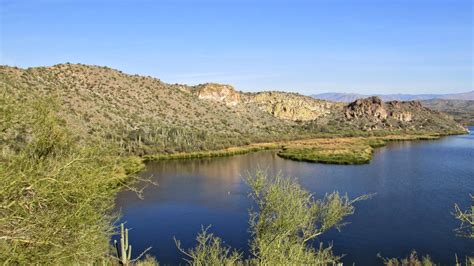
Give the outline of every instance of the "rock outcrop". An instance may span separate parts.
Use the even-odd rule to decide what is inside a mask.
[[[434,113],[434,111],[424,108],[419,101],[392,101],[384,103],[380,98],[376,96],[357,100],[347,105],[345,109],[345,117],[349,120],[360,119],[364,118],[376,122],[391,122],[388,120],[393,120],[405,123],[413,121],[417,113],[425,113],[427,112]]]
[[[195,86],[193,92],[200,99],[223,103],[228,106],[237,107],[240,105],[251,105],[256,106],[261,110],[272,115],[277,118],[285,120],[298,121],[307,121],[314,120],[330,113],[332,108],[336,103],[320,100],[313,99],[313,98],[295,93],[275,92],[245,93],[236,91],[233,86],[213,83],[207,83],[201,85]]]
[[[235,90],[232,86],[223,84],[211,83],[205,83],[207,84],[202,84],[195,87],[194,93],[198,96],[199,99],[209,100],[223,103],[228,106],[235,106],[241,102],[241,94]]]
[[[346,118],[350,120],[352,119],[365,118],[370,117],[368,118],[373,118],[378,120],[387,119],[388,114],[381,99],[378,97],[375,96],[363,99],[359,99],[346,106],[345,113]]]
[[[413,111],[422,111],[426,109],[421,105],[422,104],[418,101],[405,101],[407,102],[399,101],[389,101],[391,102],[387,102],[387,106],[390,111],[390,116],[395,119],[402,122],[410,122],[414,119],[414,115]]]
[[[392,112],[391,115],[394,119],[404,122],[408,122],[412,121],[413,115],[411,112],[406,111],[403,111],[399,112]]]
[[[260,109],[271,114],[280,119],[299,121],[310,121],[329,114],[335,104],[330,102],[318,100],[309,97],[294,93],[274,92],[260,92],[262,93],[257,93],[250,96],[248,102],[252,104],[256,104]]]
[[[264,112],[278,119],[291,122],[293,121],[308,122],[314,121],[319,124],[337,120],[341,123],[364,130],[377,130],[385,128],[395,129],[405,128],[420,129],[425,127],[428,120],[435,118],[440,122],[450,118],[438,112],[425,108],[417,101],[396,101],[384,102],[377,96],[359,99],[349,104],[338,103],[321,100],[299,94],[274,91],[254,93],[245,93],[237,91],[230,85],[210,83],[193,86],[189,91],[202,100],[219,103],[231,108],[237,112],[252,109]]]

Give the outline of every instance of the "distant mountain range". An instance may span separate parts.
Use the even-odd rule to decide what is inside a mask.
[[[368,95],[352,93],[325,93],[310,95],[314,98],[332,101],[343,102],[352,102],[360,98],[366,98],[372,96],[379,96],[382,100],[387,101],[399,100],[399,101],[422,100],[442,99],[447,100],[474,100],[474,91],[469,91],[469,92],[449,94],[380,94]]]

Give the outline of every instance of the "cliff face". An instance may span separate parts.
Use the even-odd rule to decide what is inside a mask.
[[[257,105],[262,110],[271,114],[277,118],[296,121],[310,121],[328,115],[336,104],[330,102],[318,100],[305,96],[293,93],[275,92],[262,92],[260,93],[252,94],[249,98],[249,103]]]
[[[377,97],[370,97],[365,99],[359,99],[349,104],[345,109],[345,115],[347,119],[351,120],[361,118],[371,118],[379,120],[387,119],[388,114],[383,104],[381,99]]]
[[[345,109],[345,115],[347,119],[351,120],[361,118],[370,118],[374,120],[381,121],[390,118],[403,122],[408,122],[412,121],[414,114],[408,110],[421,111],[427,111],[422,106],[420,102],[416,101],[405,102],[395,101],[384,103],[379,97],[373,96],[368,98],[363,99],[359,99],[347,105]]]
[[[242,102],[242,98],[240,93],[236,91],[232,86],[223,84],[211,83],[207,83],[194,87],[193,91],[197,95],[199,99],[208,100],[217,102],[221,102],[228,106],[235,106]]]
[[[390,116],[399,121],[404,122],[410,122],[414,119],[415,115],[414,112],[425,112],[427,111],[432,112],[432,111],[428,109],[423,107],[419,101],[410,101],[406,102],[394,101],[390,101],[392,102],[387,102],[387,109],[390,110]]]
[[[279,119],[294,121],[310,121],[329,114],[334,107],[339,104],[321,100],[316,100],[312,98],[294,93],[276,92],[243,93],[235,90],[232,86],[228,85],[212,83],[208,83],[196,86],[191,91],[201,99],[225,104],[225,105],[237,108],[245,108],[245,106],[256,106],[261,110]]]
[[[219,105],[223,104],[236,112],[247,109],[255,108],[283,121],[298,122],[315,122],[323,125],[331,121],[336,121],[345,128],[351,128],[365,130],[401,129],[420,130],[427,128],[435,128],[439,126],[449,125],[456,130],[463,130],[460,126],[447,115],[424,107],[417,101],[395,101],[385,102],[376,96],[360,99],[348,104],[331,102],[317,99],[295,93],[275,92],[243,93],[235,90],[233,86],[213,83],[208,83],[192,87],[189,91],[203,101]]]
[[[379,97],[373,96],[366,98],[357,100],[349,104],[343,108],[344,112],[344,117],[348,123],[357,128],[365,130],[390,129],[402,129],[419,130],[432,129],[438,127],[444,128],[446,130],[450,129],[464,131],[463,127],[454,121],[452,117],[440,112],[432,110],[423,106],[419,101],[395,101],[383,102]]]
[[[423,131],[447,131],[451,129],[460,131],[465,130],[450,117],[440,112],[434,111],[424,107],[417,101],[393,101],[385,102],[380,98],[376,96],[360,99],[348,104],[320,100],[299,94],[273,91],[253,93],[243,93],[235,90],[233,86],[213,83],[208,83],[192,87],[190,92],[202,100],[219,105],[222,104],[237,112],[241,110],[254,108],[266,113],[279,120],[290,122],[298,122],[316,124],[323,132],[327,128],[340,128],[335,131],[360,130],[364,131],[385,130],[393,131],[400,130]]]

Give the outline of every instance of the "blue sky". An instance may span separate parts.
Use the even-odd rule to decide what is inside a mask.
[[[67,62],[110,66],[128,73],[150,75],[171,83],[197,84],[209,81],[232,84],[238,89],[246,91],[271,90],[297,91],[306,94],[325,92],[388,93],[449,93],[473,90],[473,5],[471,0],[356,0],[273,1],[243,0],[200,1],[90,0],[77,1],[71,0],[0,0],[1,6],[0,64],[14,65],[22,67],[50,65]]]

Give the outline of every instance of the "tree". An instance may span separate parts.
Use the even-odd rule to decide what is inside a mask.
[[[320,243],[318,249],[312,246],[316,238],[331,228],[339,229],[346,223],[342,222],[343,218],[355,212],[353,204],[357,201],[368,198],[368,196],[363,196],[350,201],[347,196],[342,196],[336,192],[326,195],[321,199],[315,199],[311,193],[300,186],[295,179],[280,176],[268,177],[263,171],[258,171],[255,175],[245,179],[251,189],[250,197],[256,202],[256,208],[250,211],[250,230],[252,237],[250,244],[252,256],[246,260],[242,260],[242,255],[223,246],[221,240],[204,230],[198,236],[198,247],[187,251],[182,250],[177,240],[178,248],[189,257],[188,263],[199,265],[206,261],[212,261],[218,264],[240,264],[263,265],[280,265],[303,264],[322,265],[337,264],[340,258],[332,253],[331,246],[325,247]]]
[[[462,222],[461,223],[461,224],[457,231],[459,235],[472,239],[474,239],[474,196],[470,194],[471,200],[471,210],[469,211],[463,211],[456,203],[455,208],[455,217]],[[465,261],[469,261],[470,265],[474,265],[474,257],[468,257]]]

